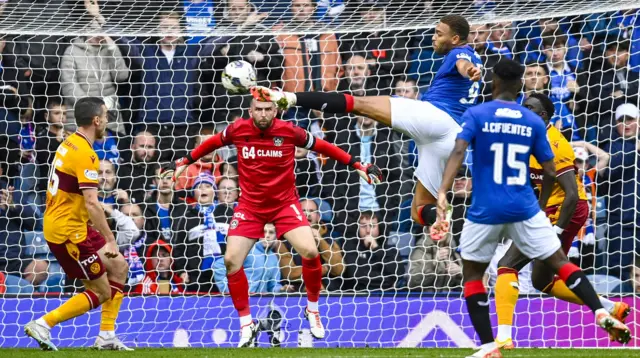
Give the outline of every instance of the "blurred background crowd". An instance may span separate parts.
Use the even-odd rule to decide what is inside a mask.
[[[248,118],[249,97],[227,94],[220,84],[220,73],[230,61],[245,60],[256,66],[259,84],[295,91],[337,91],[356,95],[396,95],[420,100],[443,59],[431,48],[432,29],[383,30],[389,1],[295,0],[265,4],[248,0],[135,1],[142,14],[125,11],[127,1],[59,1],[51,5],[47,21],[65,22],[65,11],[79,12],[90,21],[84,36],[30,35],[1,35],[0,44],[0,293],[19,293],[73,291],[77,285],[67,281],[45,243],[41,231],[50,164],[58,144],[75,131],[73,105],[83,96],[102,96],[109,110],[108,136],[93,144],[100,161],[99,195],[119,245],[130,266],[128,291],[144,294],[226,292],[225,235],[240,194],[234,148],[223,148],[191,165],[175,186],[158,176],[161,166],[180,157],[239,118]],[[537,91],[549,95],[556,107],[552,122],[572,143],[576,156],[576,168],[586,184],[592,215],[569,255],[589,273],[599,292],[640,292],[640,231],[640,154],[638,97],[640,72],[640,31],[637,10],[504,23],[491,21],[492,1],[469,2],[487,21],[472,27],[468,40],[482,58],[485,70],[478,102],[491,100],[491,68],[501,58],[517,59],[526,66],[522,99]],[[390,291],[445,292],[461,290],[461,262],[456,248],[466,208],[473,195],[472,163],[468,161],[457,176],[452,193],[452,235],[436,243],[411,218],[410,211],[417,154],[413,141],[365,117],[292,109],[280,115],[348,151],[362,162],[374,162],[383,170],[386,182],[372,187],[343,165],[300,148],[296,152],[297,183],[303,210],[311,223],[323,261],[324,287],[327,291]],[[245,264],[252,292],[303,292],[300,257],[287,242],[277,240],[273,226],[268,224]],[[131,15],[150,19],[159,33],[194,33],[190,36],[133,37],[101,35],[114,29]],[[345,14],[374,31],[312,33],[320,22],[338,24]],[[38,5],[38,1],[3,2],[0,11]],[[494,266],[486,273],[488,286],[495,276]],[[296,29],[297,34],[277,34],[284,29]],[[430,2],[423,3],[421,11],[428,11]],[[287,12],[286,22],[277,16]]]

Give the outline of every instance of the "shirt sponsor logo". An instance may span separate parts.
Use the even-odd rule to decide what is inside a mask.
[[[93,170],[88,170],[87,168],[84,172],[84,176],[88,179],[93,180],[98,180],[98,175],[97,171]]]
[[[94,263],[98,258],[99,257],[95,254],[92,254],[91,256],[81,261],[80,263],[84,266],[90,265]]]

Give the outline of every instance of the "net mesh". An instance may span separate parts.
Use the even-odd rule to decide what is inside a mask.
[[[222,257],[226,249],[225,237],[239,196],[235,148],[222,148],[191,167],[175,187],[157,177],[159,166],[185,156],[193,147],[247,113],[249,97],[229,94],[220,86],[220,73],[229,62],[242,59],[255,65],[260,84],[292,91],[321,90],[366,95],[396,95],[417,99],[428,88],[442,61],[430,42],[439,17],[452,13],[464,15],[473,24],[469,41],[481,56],[485,70],[477,95],[478,103],[491,99],[491,68],[500,58],[512,58],[527,64],[523,93],[545,92],[554,100],[556,116],[551,120],[573,144],[587,190],[591,217],[569,252],[603,295],[634,293],[638,228],[638,163],[637,134],[640,31],[636,22],[638,1],[379,1],[351,2],[333,1],[253,2],[233,0],[218,4],[208,1],[1,1],[2,86],[0,116],[1,193],[0,200],[0,286],[0,346],[19,347],[33,344],[21,334],[21,326],[58,306],[61,300],[80,290],[81,283],[68,279],[46,244],[41,227],[55,148],[75,129],[74,102],[85,96],[103,97],[109,110],[108,136],[93,145],[100,159],[99,194],[120,248],[130,266],[117,332],[124,343],[135,346],[224,346],[237,343],[239,325],[229,296]],[[265,227],[266,238],[254,246],[245,265],[250,284],[251,304],[264,332],[260,345],[334,346],[471,347],[474,335],[461,295],[461,262],[456,246],[473,187],[468,172],[461,172],[452,191],[452,235],[435,244],[410,217],[417,152],[413,140],[360,116],[323,114],[299,108],[285,112],[282,116],[368,162],[375,162],[385,173],[387,183],[371,188],[345,166],[300,148],[296,154],[296,183],[303,201],[301,206],[314,228],[323,260],[323,297],[320,305],[330,333],[324,342],[313,342],[300,313],[306,302],[301,275],[301,258],[289,244],[273,241],[273,227]],[[522,297],[517,306],[514,337],[520,346],[612,346],[592,323],[591,313],[556,300],[537,297],[526,269],[520,275]],[[91,345],[99,328],[100,312],[92,312],[61,325],[53,331],[53,342],[63,346]],[[494,285],[498,259],[507,247],[502,245],[486,275],[489,288]],[[184,203],[202,198],[201,210]]]

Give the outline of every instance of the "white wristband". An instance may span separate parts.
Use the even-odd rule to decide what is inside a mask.
[[[556,225],[556,226],[553,227],[555,231],[558,235],[561,235],[564,231],[565,230],[561,228]]]

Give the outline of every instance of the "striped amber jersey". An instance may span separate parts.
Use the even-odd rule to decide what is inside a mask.
[[[559,130],[554,126],[550,124],[547,127],[547,134],[554,156],[557,176],[560,176],[574,169],[577,183],[579,200],[587,200],[585,189],[579,174],[575,168],[575,155],[572,147]],[[540,190],[542,185],[543,173],[542,167],[533,156],[530,159],[530,173],[533,184]],[[548,202],[547,207],[557,206],[561,205],[565,197],[565,193],[556,180],[553,186],[552,192]]]
[[[98,178],[99,160],[89,141],[83,134],[77,132],[68,137],[61,143],[56,152],[49,175],[47,192],[46,209],[44,216],[44,236],[47,241],[60,244],[68,240],[76,244],[86,239],[89,216],[81,189],[98,188]]]

